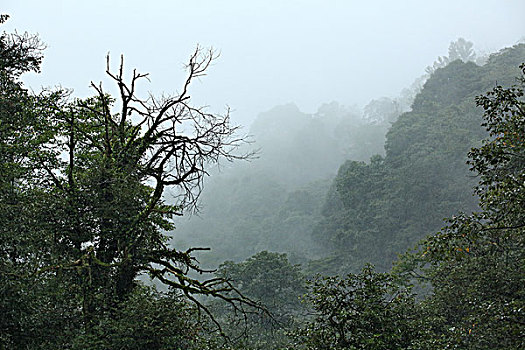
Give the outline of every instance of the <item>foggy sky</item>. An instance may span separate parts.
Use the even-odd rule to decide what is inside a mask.
[[[61,85],[75,90],[75,96],[84,97],[93,93],[88,87],[91,80],[98,82],[102,80],[108,90],[111,84],[104,76],[106,54],[110,51],[113,67],[117,66],[120,54],[124,54],[128,72],[134,68],[150,74],[151,83],[142,83],[144,91],[173,93],[180,89],[184,77],[183,66],[197,44],[218,49],[221,55],[207,75],[195,83],[191,93],[194,103],[210,105],[210,111],[222,112],[227,104],[232,108],[234,121],[248,126],[257,114],[279,104],[295,102],[303,112],[312,113],[323,103],[335,100],[343,104],[364,106],[369,100],[383,96],[395,97],[403,88],[409,86],[439,55],[446,55],[449,43],[461,37],[474,42],[476,51],[487,52],[513,45],[525,35],[525,0],[472,1],[376,1],[270,1],[149,1],[40,1],[4,0],[0,11],[12,16],[2,30],[38,33],[47,45],[41,75],[26,75],[25,82],[36,90],[43,86]]]

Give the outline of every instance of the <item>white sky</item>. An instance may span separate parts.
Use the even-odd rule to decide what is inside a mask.
[[[141,86],[146,91],[171,93],[180,89],[184,77],[182,67],[197,45],[219,49],[222,55],[205,77],[194,84],[192,94],[194,103],[210,105],[210,111],[221,112],[227,104],[234,110],[232,119],[247,126],[257,114],[279,104],[295,102],[303,112],[313,113],[323,103],[335,100],[343,104],[364,106],[369,100],[383,96],[395,96],[421,74],[438,56],[447,54],[448,44],[460,37],[473,41],[478,51],[494,51],[514,44],[525,35],[525,0],[467,1],[456,0],[424,1],[325,0],[321,1],[270,0],[148,1],[122,0],[44,1],[4,0],[0,11],[12,16],[2,30],[38,33],[47,45],[42,75],[27,75],[25,81],[36,90],[43,86],[61,85],[75,90],[75,96],[82,97],[90,95],[89,82],[103,80],[109,89],[104,74],[106,53],[110,52],[115,68],[121,53],[125,55],[126,67],[150,73],[151,82]]]

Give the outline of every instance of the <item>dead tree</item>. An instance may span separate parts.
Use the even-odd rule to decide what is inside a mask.
[[[84,272],[86,314],[95,308],[88,306],[95,298],[90,293],[113,294],[121,300],[132,289],[139,274],[144,273],[179,291],[196,304],[200,311],[207,313],[215,324],[220,325],[197,296],[210,296],[222,299],[245,313],[245,306],[258,307],[256,303],[244,297],[225,279],[213,278],[203,281],[189,277],[190,270],[199,273],[211,272],[200,268],[192,253],[203,248],[180,251],[168,245],[166,231],[173,228],[171,220],[185,211],[195,210],[208,167],[222,160],[246,159],[252,155],[238,153],[238,147],[246,141],[238,135],[238,127],[230,125],[229,110],[223,115],[210,113],[204,108],[194,107],[190,102],[189,88],[192,81],[204,75],[215,58],[214,51],[197,48],[186,65],[187,75],[180,92],[174,96],[140,98],[137,94],[137,84],[149,76],[134,71],[129,82],[124,80],[124,62],[122,56],[118,72],[112,72],[107,58],[107,75],[118,85],[119,97],[113,98],[104,91],[101,84],[91,83],[96,92],[95,97],[57,107],[56,122],[58,133],[55,142],[67,159],[56,163],[61,165],[44,164],[56,197],[62,197],[69,216],[67,223],[59,220],[61,235],[56,241],[69,247],[69,261],[80,262],[47,267],[40,272],[61,268],[81,268]],[[163,196],[169,188],[176,193],[174,202],[168,204]]]

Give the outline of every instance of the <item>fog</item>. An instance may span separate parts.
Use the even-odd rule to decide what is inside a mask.
[[[200,262],[214,266],[226,259],[241,260],[262,250],[287,252],[295,262],[305,262],[322,255],[326,245],[323,235],[330,236],[335,229],[323,227],[338,211],[338,199],[329,193],[332,180],[348,160],[368,162],[373,155],[387,156],[387,163],[396,156],[385,154],[385,140],[391,126],[402,113],[409,111],[436,61],[448,55],[451,43],[463,38],[474,44],[475,57],[463,57],[464,61],[484,62],[489,54],[523,41],[525,4],[520,1],[442,1],[438,3],[377,1],[364,3],[353,1],[255,1],[199,2],[167,1],[145,5],[138,1],[42,2],[7,1],[4,11],[12,17],[4,26],[6,31],[16,29],[40,34],[47,47],[41,74],[26,74],[23,81],[34,90],[60,85],[74,90],[75,98],[94,94],[89,83],[102,81],[106,90],[118,96],[114,82],[105,77],[106,56],[109,52],[112,68],[116,69],[123,54],[128,78],[134,68],[150,76],[139,85],[139,94],[175,94],[181,90],[186,75],[185,65],[196,47],[213,48],[217,57],[205,76],[193,81],[190,90],[193,105],[207,106],[212,113],[221,113],[230,108],[233,123],[243,125],[254,141],[247,150],[259,149],[258,159],[226,166],[207,179],[198,217],[192,216],[176,220],[177,229],[172,233],[175,247],[212,246],[214,253],[205,255]],[[463,160],[468,148],[456,154],[461,176],[468,172]],[[439,228],[443,217],[452,213],[445,210],[423,232]],[[475,206],[463,198],[459,202],[466,210]],[[426,182],[436,171],[429,171],[422,174]],[[404,130],[398,138],[407,139]],[[389,142],[395,144],[395,133]],[[164,198],[172,198],[167,190]],[[385,202],[395,202],[387,196]]]
[[[115,66],[123,53],[128,71],[133,68],[150,73],[151,83],[144,83],[141,88],[156,93],[172,93],[180,89],[184,75],[183,67],[196,45],[215,48],[221,54],[207,75],[195,83],[192,89],[192,98],[196,104],[209,105],[213,112],[222,112],[226,106],[232,107],[234,122],[248,126],[259,113],[293,101],[303,113],[314,113],[322,103],[337,101],[342,105],[364,107],[372,98],[397,96],[402,89],[409,86],[438,56],[446,54],[449,43],[459,37],[472,41],[477,53],[492,52],[515,43],[525,34],[525,3],[519,0],[499,1],[442,1],[433,3],[417,1],[303,1],[168,1],[145,3],[141,1],[29,1],[5,0],[2,11],[12,16],[3,29],[39,33],[47,47],[41,75],[29,74],[23,79],[37,91],[42,86],[61,85],[75,90],[75,95],[80,97],[90,95],[89,82],[105,81],[110,86],[105,77],[105,56],[109,52]]]
[[[281,1],[36,1],[4,0],[0,19],[0,145],[0,349],[254,349],[514,349],[523,348],[523,285],[525,250],[525,99],[525,4],[524,0],[492,1]],[[35,33],[47,44],[42,65]]]

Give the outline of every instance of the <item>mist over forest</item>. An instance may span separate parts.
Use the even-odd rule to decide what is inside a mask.
[[[0,13],[0,201],[0,349],[312,349],[525,349],[525,97],[525,43],[522,38],[512,45],[487,52],[463,36],[449,38],[448,49],[429,61],[397,94],[385,95],[380,87],[366,95],[348,79],[347,96],[335,96],[313,108],[284,95],[273,105],[253,103],[255,117],[242,127],[235,122],[235,107],[218,112],[200,96],[205,81],[222,59],[220,51],[200,45],[189,51],[177,92],[143,92],[145,82],[155,85],[154,76],[128,65],[126,58],[107,53],[104,82],[92,81],[89,95],[62,86],[35,88],[33,75],[45,71],[46,47],[38,35],[7,27],[14,16]],[[328,96],[332,86],[322,86],[322,96]],[[286,84],[286,72],[277,83]],[[363,96],[374,96],[363,104]]]
[[[321,105],[315,114],[303,113],[292,103],[275,107],[259,114],[249,129],[251,143],[244,147],[257,152],[253,160],[221,165],[206,182],[198,215],[179,222],[176,230],[172,232],[174,245],[212,247],[212,252],[201,255],[200,261],[210,268],[215,268],[224,260],[240,261],[262,250],[287,253],[294,262],[306,263],[321,260],[331,261],[329,271],[341,273],[358,271],[365,262],[372,262],[382,271],[389,270],[397,254],[415,245],[420,239],[441,228],[444,219],[459,211],[471,212],[477,208],[477,198],[468,191],[477,183],[466,163],[468,151],[487,136],[479,122],[479,113],[473,97],[490,88],[494,82],[474,73],[474,69],[494,69],[487,56],[476,55],[472,43],[460,38],[450,43],[448,54],[437,58],[415,81],[395,98],[381,97],[371,100],[361,111],[355,106],[348,107],[332,102]],[[462,108],[452,117],[436,117],[438,113],[451,108]],[[355,266],[341,261],[346,254],[352,260],[363,254]],[[515,66],[519,65],[520,53],[516,53]],[[508,84],[512,84],[513,75],[509,72]],[[355,235],[360,236],[360,243],[353,241]],[[362,234],[368,236],[365,244]]]

